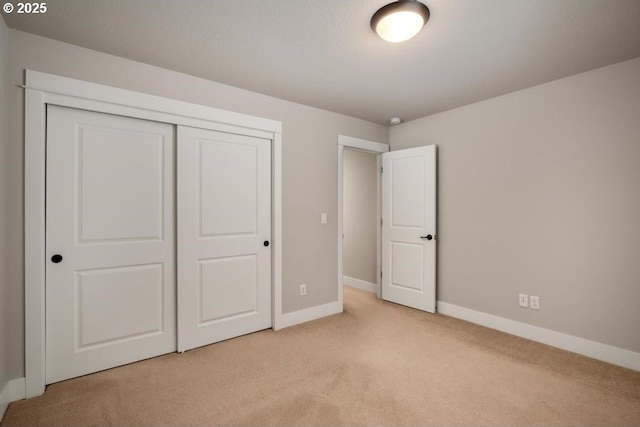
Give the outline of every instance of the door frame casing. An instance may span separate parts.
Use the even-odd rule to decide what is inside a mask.
[[[45,389],[45,317],[46,301],[45,294],[46,278],[45,213],[46,181],[46,105],[54,105],[186,126],[259,137],[271,140],[272,182],[272,267],[271,282],[272,328],[277,330],[282,322],[282,122],[171,99],[34,71],[26,69],[25,88],[24,184],[25,198],[24,203],[25,239],[25,392],[27,398],[41,395]]]
[[[376,240],[377,244],[376,253],[376,281],[377,287],[376,294],[380,299],[381,285],[380,275],[381,269],[381,231],[380,227],[381,221],[381,179],[380,175],[381,161],[379,154],[390,151],[390,146],[386,144],[342,135],[338,135],[338,245],[338,277],[337,284],[338,306],[339,312],[343,312],[344,302],[343,294],[344,282],[343,249],[343,235],[344,231],[343,226],[344,169],[344,150],[347,149],[373,154],[377,156],[377,191],[376,213],[377,235]]]

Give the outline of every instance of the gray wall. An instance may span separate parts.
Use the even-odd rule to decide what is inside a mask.
[[[413,121],[391,128],[390,141],[393,150],[429,144],[439,144],[438,299],[449,303],[638,352],[640,348],[640,200],[640,58],[632,60]],[[541,296],[541,310],[521,309],[517,304],[518,292]]]
[[[274,98],[67,44],[10,29],[9,36],[10,162],[10,228],[9,243],[12,249],[9,255],[11,292],[9,304],[12,310],[8,320],[12,327],[10,339],[1,343],[11,348],[12,377],[23,377],[23,178],[23,91],[15,86],[24,82],[24,68],[113,86],[282,121],[283,129],[283,310],[288,312],[337,301],[337,135],[342,134],[384,142],[388,142],[388,127]],[[307,283],[307,296],[298,296],[298,285],[302,283]],[[328,212],[328,224],[320,225],[320,212]]]
[[[8,30],[1,15],[0,17],[0,392],[1,394],[8,380],[13,378],[8,362],[10,342],[8,337],[9,331],[9,326],[14,319],[10,317],[8,292],[9,286],[7,264],[7,255],[9,247],[9,240],[7,234],[9,225],[7,219],[8,200],[7,196],[8,168],[8,147],[7,108],[7,98],[5,94],[6,80],[8,61]]]
[[[376,284],[376,275],[377,229],[376,225],[377,215],[377,156],[373,154],[350,150],[346,149],[344,153],[343,198],[343,229],[344,233],[343,248],[343,272],[345,276]]]

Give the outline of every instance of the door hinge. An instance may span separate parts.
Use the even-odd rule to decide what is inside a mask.
[[[383,276],[383,272],[381,270],[380,275],[381,280]]]
[[[383,225],[383,218],[381,218],[381,228]]]
[[[381,173],[383,173],[383,168],[381,165],[380,172]]]

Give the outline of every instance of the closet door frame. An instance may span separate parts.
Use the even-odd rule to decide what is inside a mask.
[[[281,122],[161,97],[34,71],[26,69],[25,88],[25,203],[25,374],[25,397],[29,398],[43,394],[45,389],[45,283],[46,249],[45,245],[46,149],[46,105],[54,105],[167,123],[264,138],[271,141],[272,183],[271,207],[272,211],[272,329],[277,330],[283,326],[282,317],[282,126]]]

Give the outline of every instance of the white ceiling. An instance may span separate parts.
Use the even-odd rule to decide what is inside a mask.
[[[382,41],[370,30],[369,21],[374,12],[392,0],[48,0],[46,15],[3,14],[8,27],[285,99],[385,124],[391,116],[400,116],[406,121],[603,66],[640,56],[640,0],[422,0],[431,9],[431,19],[419,35],[406,43],[392,44]]]

